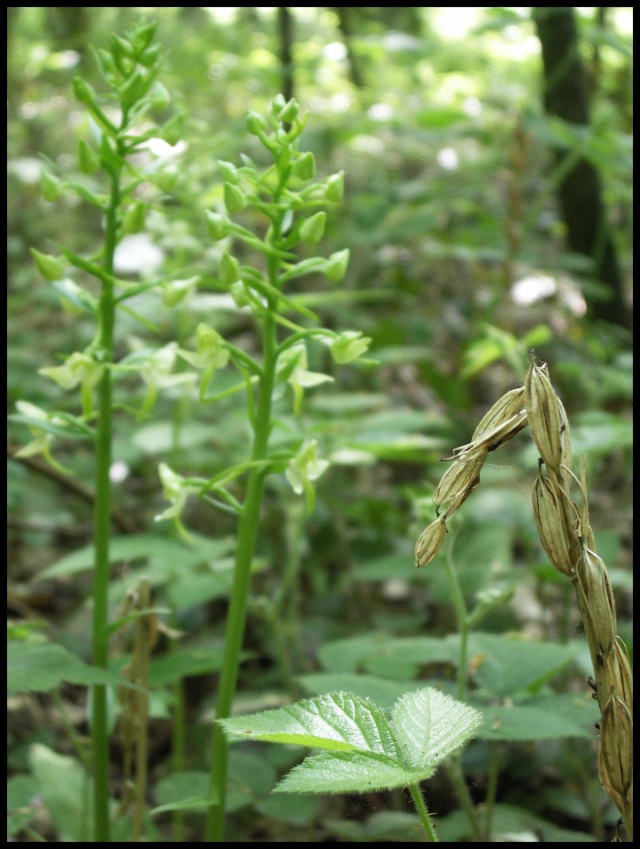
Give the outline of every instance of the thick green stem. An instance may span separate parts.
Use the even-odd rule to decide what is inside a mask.
[[[111,522],[111,491],[110,472],[112,453],[112,390],[110,365],[113,357],[113,337],[115,310],[113,284],[111,279],[117,235],[117,213],[120,202],[120,170],[112,176],[110,203],[106,217],[104,268],[108,276],[103,280],[99,308],[100,333],[99,342],[100,356],[107,367],[98,386],[94,528],[95,554],[93,582],[93,662],[96,667],[106,668],[108,663],[108,601],[110,526]],[[109,747],[106,685],[95,685],[92,695],[92,724],[91,728],[94,778],[94,842],[110,842],[109,811]]]
[[[236,684],[245,623],[252,562],[258,530],[265,474],[264,467],[255,467],[249,477],[247,491],[239,522],[234,574],[226,630],[224,652],[216,703],[216,719],[226,718],[230,715]],[[268,443],[271,426],[271,408],[276,366],[276,323],[272,313],[276,308],[276,303],[271,303],[264,319],[263,332],[263,373],[259,386],[254,429],[252,461],[261,461],[267,459]],[[221,727],[214,722],[211,755],[211,794],[214,804],[210,809],[207,820],[207,842],[219,842],[223,840],[227,768],[227,743]]]

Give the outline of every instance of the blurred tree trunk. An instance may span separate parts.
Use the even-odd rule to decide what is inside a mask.
[[[54,49],[61,50],[76,50],[82,57],[86,51],[89,37],[89,16],[87,7],[43,7],[45,12],[45,18],[49,36]]]
[[[562,215],[567,228],[567,240],[569,249],[593,259],[593,276],[606,286],[612,297],[607,300],[595,299],[587,304],[591,317],[626,327],[631,327],[630,309],[625,302],[621,274],[615,249],[607,225],[598,172],[590,162],[581,157],[561,181],[559,188],[559,198]],[[580,57],[574,7],[533,7],[533,15],[542,49],[544,72],[544,104],[547,112],[573,124],[589,125],[587,74]],[[564,151],[557,151],[557,158],[561,161],[571,154]]]
[[[358,88],[362,89],[365,85],[363,76],[357,56],[354,54],[352,46],[353,28],[352,13],[353,9],[349,7],[333,7],[338,17],[339,24],[347,54],[352,82]]]
[[[293,19],[289,7],[277,7],[277,20],[279,39],[281,71],[282,73],[282,94],[287,102],[294,97],[294,69],[292,55],[293,31]]]

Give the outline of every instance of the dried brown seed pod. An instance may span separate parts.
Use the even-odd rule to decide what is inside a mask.
[[[602,713],[600,724],[599,770],[601,777],[606,773],[607,784],[618,794],[624,798],[632,785],[633,777],[633,723],[631,714],[624,702],[613,692],[607,702]]]
[[[446,531],[445,517],[441,516],[428,526],[420,536],[417,542],[415,551],[416,555],[416,563],[417,567],[421,567],[429,563],[436,556],[443,541]]]
[[[565,514],[560,501],[561,495],[553,481],[548,477],[539,473],[534,484],[532,497],[534,516],[542,545],[550,560],[556,569],[571,578],[575,571],[571,555],[570,530],[566,527]]]
[[[617,627],[615,603],[609,577],[604,562],[595,552],[586,548],[583,555],[579,560],[576,567],[576,590],[583,595],[584,603],[589,612],[595,633],[598,651],[607,656],[612,650],[615,642]]]
[[[466,498],[479,479],[479,475],[488,453],[484,451],[477,451],[456,459],[442,477],[433,495],[433,500],[437,509],[459,497],[461,493],[466,493]],[[460,506],[461,500],[456,508]]]
[[[533,438],[544,462],[548,468],[560,476],[563,461],[562,448],[560,411],[557,397],[547,375],[546,365],[538,365],[532,354],[532,360],[525,379],[524,394],[526,408]]]
[[[472,439],[472,443],[487,432],[502,424],[516,414],[520,412],[524,409],[524,387],[519,387],[504,394],[490,409],[481,420],[473,434]]]

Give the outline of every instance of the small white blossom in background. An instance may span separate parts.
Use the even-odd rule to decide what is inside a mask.
[[[285,472],[286,477],[296,494],[306,494],[308,513],[313,512],[315,493],[311,482],[319,478],[330,465],[328,461],[317,458],[317,440],[306,440],[301,446],[295,456],[291,459]]]

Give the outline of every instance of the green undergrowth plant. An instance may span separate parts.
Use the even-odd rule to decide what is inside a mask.
[[[51,444],[56,437],[89,441],[95,457],[94,489],[92,651],[93,672],[89,675],[80,663],[74,678],[91,684],[91,750],[89,759],[93,785],[93,841],[110,841],[109,742],[107,684],[113,684],[113,676],[107,671],[109,640],[121,623],[108,621],[112,500],[110,473],[113,460],[114,382],[126,375],[139,374],[149,388],[140,415],[148,410],[173,354],[170,348],[163,353],[149,349],[117,362],[115,346],[118,314],[123,312],[139,322],[141,327],[154,329],[146,317],[132,310],[126,302],[145,290],[169,286],[168,281],[127,282],[114,273],[115,251],[125,236],[143,231],[148,208],[161,205],[169,177],[149,150],[148,141],[159,138],[173,146],[179,139],[181,118],[178,114],[159,127],[154,118],[169,106],[169,94],[158,79],[162,62],[162,46],[153,42],[156,23],[140,23],[122,37],[112,34],[108,50],[98,49],[94,53],[107,90],[102,96],[80,75],[73,82],[75,97],[85,109],[91,139],[80,139],[76,159],[83,179],[68,179],[50,162],[42,173],[41,188],[44,199],[51,203],[72,194],[101,214],[103,225],[103,241],[90,256],[80,256],[67,246],[58,246],[57,256],[32,250],[39,273],[57,289],[64,307],[73,314],[94,317],[95,333],[90,345],[62,357],[61,365],[42,367],[40,372],[64,389],[77,389],[82,409],[78,415],[41,409],[25,401],[17,402],[18,418],[31,429],[34,439],[17,453],[17,457],[41,454],[60,471],[67,471],[51,457]],[[65,678],[74,680],[73,662],[67,654],[49,645],[50,658],[69,666]]]
[[[160,469],[166,496],[173,504],[157,518],[173,519],[181,533],[186,534],[180,517],[188,496],[198,494],[215,507],[238,517],[236,551],[222,663],[216,698],[216,718],[229,717],[236,687],[265,482],[272,473],[284,473],[295,492],[305,497],[308,512],[314,510],[314,482],[330,465],[321,455],[318,441],[305,435],[300,416],[304,390],[334,380],[330,374],[309,370],[308,347],[312,342],[328,348],[336,364],[355,362],[367,350],[370,340],[358,331],[334,331],[318,325],[318,317],[304,303],[304,295],[289,292],[291,283],[307,275],[321,275],[336,284],[345,276],[349,251],[338,251],[327,258],[316,256],[297,257],[294,248],[318,244],[324,234],[327,208],[342,198],[344,176],[340,173],[316,182],[314,156],[297,148],[307,119],[296,102],[276,97],[266,118],[251,112],[246,125],[267,153],[271,163],[261,168],[246,155],[239,166],[222,161],[224,211],[207,211],[208,232],[215,242],[238,243],[258,258],[255,265],[241,264],[228,249],[222,252],[217,275],[222,289],[251,314],[260,337],[259,354],[251,353],[224,339],[215,328],[201,322],[196,331],[195,350],[180,349],[181,357],[200,371],[199,398],[205,405],[244,392],[247,419],[252,431],[250,454],[247,459],[219,472],[209,479],[184,478],[165,464]],[[227,770],[227,743],[220,724],[213,725],[207,840],[223,840]],[[238,371],[238,383],[216,392],[215,373],[230,364]],[[250,229],[231,219],[252,212],[254,227]]]

